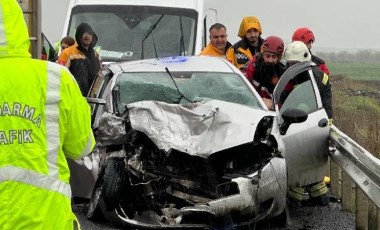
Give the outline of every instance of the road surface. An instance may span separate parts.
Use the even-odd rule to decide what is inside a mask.
[[[320,206],[304,206],[300,208],[292,208],[289,210],[291,218],[291,224],[287,226],[275,226],[270,221],[263,223],[259,226],[254,226],[249,229],[261,229],[292,230],[299,229],[322,230],[355,230],[355,218],[353,214],[341,211],[341,204],[332,202],[329,206],[324,207]],[[81,225],[81,230],[109,230],[122,229],[121,227],[112,225],[106,222],[93,222],[86,219],[86,212],[87,208],[82,206],[74,206],[73,209],[75,214],[76,214]]]

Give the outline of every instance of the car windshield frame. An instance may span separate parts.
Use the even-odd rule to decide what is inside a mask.
[[[201,102],[214,99],[243,105],[263,109],[263,108],[258,98],[244,81],[239,74],[235,73],[211,72],[177,71],[170,72],[171,76],[165,72],[125,72],[118,75],[114,88],[117,92],[117,99],[116,100],[119,114],[122,114],[128,104],[140,101],[159,101],[171,104],[186,104],[194,102]]]
[[[70,36],[75,36],[76,27],[81,23],[85,22],[91,25],[98,36],[97,46],[95,48],[104,62],[126,61],[173,56],[185,56],[194,55],[198,20],[198,13],[194,9],[172,8],[167,7],[126,5],[78,5],[73,7],[70,20],[67,34]]]

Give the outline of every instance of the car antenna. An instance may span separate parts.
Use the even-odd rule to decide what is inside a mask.
[[[168,74],[171,78],[179,94],[184,98],[191,103],[194,102],[189,99],[181,92],[180,91],[173,77],[168,68],[169,67],[165,67],[165,69]]]

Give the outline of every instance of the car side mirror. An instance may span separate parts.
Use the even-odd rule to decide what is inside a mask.
[[[281,135],[285,135],[289,127],[292,123],[301,123],[307,120],[308,116],[308,114],[304,111],[299,109],[293,108],[288,108],[282,113],[282,117],[284,121],[281,125],[280,128],[280,133]]]

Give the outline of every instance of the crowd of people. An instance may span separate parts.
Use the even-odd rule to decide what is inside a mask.
[[[273,105],[272,94],[275,87],[281,76],[290,65],[286,66],[279,61],[289,58],[284,56],[285,45],[283,41],[280,37],[273,35],[264,39],[261,37],[262,33],[262,29],[259,19],[254,16],[247,16],[242,19],[238,33],[241,40],[232,45],[227,39],[227,29],[222,23],[216,23],[210,27],[209,32],[210,43],[203,49],[199,55],[207,55],[225,58],[240,70],[257,91],[262,98],[269,109],[274,109]],[[315,39],[314,34],[308,27],[300,27],[295,30],[292,36],[292,41],[287,48],[289,54],[291,48],[293,52],[299,52],[299,56],[292,56],[293,62],[312,61],[324,74],[321,78],[322,84],[330,89],[329,76],[329,70],[325,62],[320,58],[312,54],[311,49]],[[328,103],[324,104],[330,119],[330,124],[332,121],[331,92],[329,98],[325,98]],[[314,75],[319,75],[322,73],[318,72]]]
[[[277,84],[282,74],[292,65],[298,62],[312,62],[316,65],[311,69],[318,86],[323,106],[328,116],[330,126],[332,123],[332,99],[331,86],[329,80],[329,70],[325,62],[320,58],[312,54],[311,49],[315,39],[314,33],[308,27],[301,27],[296,29],[292,36],[292,42],[285,47],[283,40],[279,37],[274,35],[262,38],[262,30],[260,22],[258,18],[254,16],[247,16],[242,19],[238,33],[241,40],[232,45],[228,42],[227,37],[226,28],[222,23],[217,23],[210,27],[210,44],[199,54],[213,56],[224,57],[235,66],[240,69],[247,79],[253,86],[262,98],[268,109],[274,110],[273,97],[273,91]],[[304,201],[304,195],[306,191],[309,195],[311,202],[318,205],[328,205],[329,201],[328,189],[326,184],[329,180],[329,177],[325,177],[322,181],[302,187],[291,187],[288,192],[289,202],[297,206],[301,206]],[[285,89],[290,91],[296,86],[288,84]],[[285,66],[281,61],[285,61]]]
[[[65,37],[60,42],[60,52],[57,63],[40,60],[33,60],[28,52],[30,43],[27,28],[21,9],[16,0],[0,0],[0,56],[1,76],[0,92],[3,108],[11,108],[8,116],[1,116],[0,129],[9,133],[9,142],[1,144],[0,155],[0,225],[6,229],[72,229],[75,218],[70,206],[71,190],[69,182],[70,174],[66,158],[78,159],[90,153],[95,143],[91,125],[90,109],[85,99],[96,74],[101,68],[101,60],[94,48],[98,40],[95,32],[89,24],[83,23],[77,27],[75,38]],[[272,95],[274,89],[281,76],[288,67],[296,62],[313,62],[317,65],[312,70],[320,91],[323,105],[332,122],[332,109],[331,88],[328,75],[329,71],[324,61],[311,53],[312,44],[315,40],[313,32],[305,27],[296,29],[292,37],[292,43],[285,47],[283,40],[275,35],[262,38],[262,30],[259,19],[255,15],[242,18],[238,34],[241,40],[232,45],[227,41],[227,29],[222,23],[216,23],[209,28],[210,42],[200,54],[225,58],[241,70],[262,98],[269,109],[274,110]],[[300,203],[306,190],[318,204],[327,205],[328,201],[326,183],[321,181],[318,183],[302,187],[289,188],[289,197]],[[279,60],[286,60],[289,65],[285,66]],[[16,141],[20,144],[17,148],[12,144]]]

